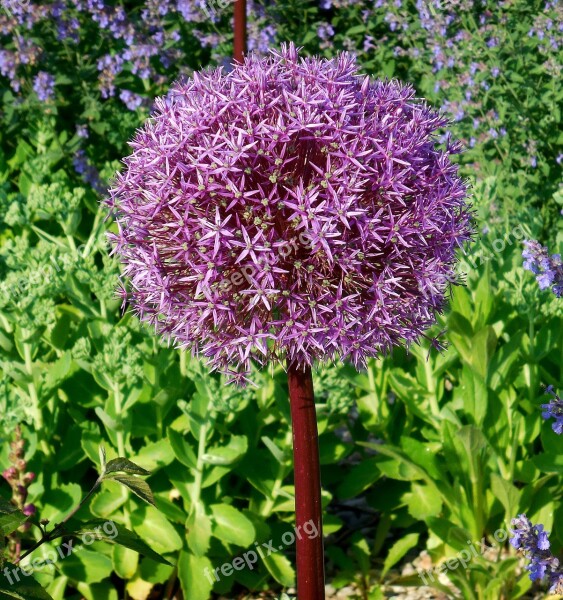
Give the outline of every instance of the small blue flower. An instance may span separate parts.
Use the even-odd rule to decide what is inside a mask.
[[[524,259],[523,268],[535,274],[540,290],[551,288],[551,290],[557,297],[561,297],[561,293],[563,288],[563,264],[559,254],[549,255],[547,249],[536,241],[530,240],[524,242],[525,247],[522,253]]]
[[[530,562],[527,568],[531,581],[541,580],[548,575],[550,587],[550,592],[560,592],[563,585],[563,573],[558,559],[551,554],[548,536],[542,524],[533,525],[524,513],[511,521],[514,527],[510,541],[512,546],[523,553]]]
[[[546,389],[546,393],[553,395],[554,397],[549,403],[540,405],[543,410],[542,415],[543,419],[548,419],[552,418],[556,420],[552,423],[552,428],[555,433],[559,435],[563,434],[563,402],[553,388],[553,386],[548,386]]]

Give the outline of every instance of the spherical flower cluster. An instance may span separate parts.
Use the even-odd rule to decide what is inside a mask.
[[[563,593],[563,572],[559,560],[551,554],[548,534],[541,524],[533,525],[526,515],[522,514],[512,520],[513,527],[513,536],[510,540],[510,544],[515,548],[523,552],[530,562],[527,568],[530,573],[529,577],[532,581],[543,579],[546,575],[549,581],[550,593],[557,594]]]
[[[443,303],[448,283],[455,280],[455,249],[471,236],[470,211],[466,203],[467,189],[449,158],[455,147],[437,148],[435,133],[447,121],[415,97],[413,89],[396,81],[373,81],[359,74],[354,57],[344,52],[333,59],[301,58],[292,44],[264,59],[252,55],[225,76],[220,69],[196,74],[191,80],[175,84],[168,96],[157,100],[154,115],[131,143],[134,152],[125,160],[125,170],[117,177],[108,202],[119,225],[113,248],[124,264],[124,274],[131,282],[131,302],[138,315],[175,343],[207,358],[212,366],[242,382],[252,359],[262,365],[274,358],[309,366],[317,359],[348,358],[358,367],[396,344],[413,342],[432,324]]]

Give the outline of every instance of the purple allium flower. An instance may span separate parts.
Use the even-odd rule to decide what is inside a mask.
[[[42,102],[45,102],[53,98],[54,94],[54,90],[55,82],[54,77],[50,74],[41,70],[35,77],[33,81],[33,89],[37,95],[38,99]]]
[[[111,238],[124,265],[124,276],[130,279],[132,305],[139,316],[177,344],[207,358],[210,364],[242,382],[252,359],[263,365],[274,358],[304,365],[338,356],[360,366],[399,343],[412,344],[435,320],[435,313],[443,307],[449,281],[455,281],[455,250],[472,235],[470,211],[466,203],[467,189],[450,157],[459,147],[450,143],[438,149],[434,135],[448,120],[416,98],[413,88],[394,81],[372,81],[359,73],[354,57],[344,52],[333,59],[303,58],[292,44],[263,58],[252,55],[226,75],[219,69],[195,74],[189,81],[175,84],[166,98],[157,99],[151,119],[135,136],[125,170],[117,176],[107,204],[113,210],[120,232]]]
[[[541,524],[533,525],[526,515],[522,514],[512,520],[513,527],[513,536],[509,541],[512,546],[523,553],[530,562],[527,568],[531,580],[541,580],[546,574],[549,578],[550,593],[563,593],[563,572],[559,560],[549,551],[550,545],[547,532]]]
[[[555,420],[552,425],[552,428],[555,433],[559,435],[563,434],[563,401],[554,390],[552,385],[546,388],[546,393],[553,395],[554,398],[548,403],[540,406],[543,410],[542,417],[545,419],[554,418]]]
[[[524,241],[525,248],[522,253],[522,256],[525,260],[523,264],[524,269],[528,270],[535,274],[540,289],[544,289],[551,288],[551,291],[558,297],[563,296],[563,265],[560,254],[549,255],[547,248],[543,246],[536,241]]]

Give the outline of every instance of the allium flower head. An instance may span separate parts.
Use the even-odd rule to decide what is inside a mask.
[[[389,350],[393,344],[414,342],[435,320],[435,313],[442,308],[449,281],[454,281],[455,249],[472,235],[466,187],[449,158],[457,147],[437,148],[435,134],[448,121],[415,97],[413,89],[396,81],[373,81],[359,74],[354,57],[344,52],[333,59],[302,58],[292,44],[261,59],[252,55],[226,75],[220,69],[194,74],[193,78],[174,85],[167,97],[157,99],[152,117],[136,135],[123,172],[117,176],[108,201],[118,225],[114,249],[124,264],[124,276],[130,280],[130,300],[137,314],[174,342],[206,357],[211,365],[242,381],[252,359],[263,365],[273,358],[310,366],[316,359],[347,358],[360,368],[367,358]]]

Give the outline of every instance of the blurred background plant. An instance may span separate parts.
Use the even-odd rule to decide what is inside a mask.
[[[105,3],[99,0],[8,3],[0,13],[0,433],[0,469],[13,467],[11,442],[18,427],[25,444],[24,469],[0,484],[0,502],[14,500],[12,483],[24,473],[35,472],[36,480],[26,482],[25,504],[54,523],[72,509],[97,478],[100,442],[149,471],[156,509],[109,481],[77,515],[80,519],[110,519],[132,531],[177,567],[160,564],[129,549],[98,545],[33,574],[53,598],[170,598],[180,588],[189,600],[280,592],[294,584],[292,547],[270,555],[257,565],[211,583],[203,574],[266,540],[278,541],[292,526],[291,434],[284,377],[280,369],[253,374],[259,387],[235,390],[187,356],[160,343],[122,308],[114,294],[118,265],[108,256],[99,201],[134,131],[150,113],[153,96],[165,92],[173,80],[209,65],[228,65],[232,42],[231,7],[194,1]],[[452,598],[530,598],[536,589],[515,550],[492,537],[521,513],[550,532],[550,551],[560,556],[563,543],[562,474],[563,438],[541,412],[547,402],[542,385],[560,389],[563,383],[563,315],[561,302],[523,267],[523,240],[536,240],[554,255],[563,249],[561,170],[561,3],[531,1],[286,1],[249,3],[249,48],[260,52],[289,39],[327,57],[344,48],[356,52],[367,73],[404,79],[454,119],[454,135],[466,141],[461,168],[472,184],[480,236],[462,266],[468,286],[454,289],[450,306],[435,332],[445,329],[446,351],[420,346],[372,362],[361,375],[345,365],[323,365],[316,374],[329,577],[332,587],[371,600],[384,597],[384,590],[423,586],[417,570],[437,569],[482,538],[496,550],[477,554],[466,568],[448,569],[426,582]],[[30,547],[40,532],[35,527],[17,534],[23,547]]]

